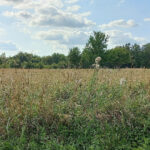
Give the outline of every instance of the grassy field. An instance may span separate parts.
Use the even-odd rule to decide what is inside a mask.
[[[93,70],[21,70],[1,69],[0,72],[0,150],[150,150],[150,70],[146,69],[123,69],[119,70],[101,69],[99,71]],[[119,82],[123,79],[122,83]]]

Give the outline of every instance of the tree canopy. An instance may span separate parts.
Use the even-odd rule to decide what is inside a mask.
[[[70,49],[68,55],[66,56],[63,54],[55,53],[51,55],[42,57],[28,53],[20,52],[16,55],[11,57],[6,57],[5,53],[0,54],[0,68],[23,68],[27,69],[36,68],[42,69],[43,68],[49,68],[49,69],[53,68],[57,69],[58,68],[91,68],[91,67],[94,62],[95,58],[99,56],[102,58],[101,65],[102,67],[115,68],[122,68],[127,67],[142,68],[140,67],[150,68],[150,43],[148,43],[142,46],[135,43],[133,45],[129,43],[126,44],[121,46],[117,46],[113,48],[109,49],[107,49],[107,43],[109,39],[109,37],[105,34],[99,31],[100,32],[93,32],[93,33],[89,38],[83,50],[81,50],[77,47],[74,47]]]

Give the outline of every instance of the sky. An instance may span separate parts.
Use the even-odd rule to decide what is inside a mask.
[[[4,53],[8,56],[12,56],[16,54],[21,51],[31,53],[42,56],[50,55],[54,53],[62,53],[66,55],[68,54],[70,48],[77,46],[82,50],[88,40],[89,36],[93,34],[93,31],[101,31],[109,36],[108,48],[112,48],[119,45],[123,45],[127,43],[131,43],[132,44],[136,43],[142,45],[150,42],[150,0],[0,0],[0,54]]]

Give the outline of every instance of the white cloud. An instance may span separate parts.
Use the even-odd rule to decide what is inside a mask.
[[[79,28],[86,27],[94,25],[94,23],[86,18],[79,14],[74,14],[70,12],[66,12],[62,10],[58,9],[55,7],[47,7],[45,8],[41,8],[36,10],[36,13],[32,19],[31,23],[32,25],[43,26],[47,26],[51,27],[52,26],[58,27],[62,27]]]
[[[90,33],[88,32],[78,31],[77,29],[77,31],[61,30],[50,30],[48,31],[42,31],[38,32],[35,36],[35,38],[43,40],[50,42],[54,42],[54,41],[60,44],[69,45],[84,45],[89,37]]]
[[[135,23],[135,21],[134,20],[130,20],[126,21],[122,19],[118,20],[115,20],[111,22],[107,23],[109,24],[104,24],[100,25],[100,28],[103,29],[112,28],[119,27],[126,28],[135,27],[139,24]]]
[[[1,5],[9,5],[18,4],[24,2],[24,0],[1,0],[0,6]]]
[[[67,10],[64,10],[59,7],[55,7],[62,1],[58,0],[55,0],[52,4],[52,0],[43,0],[48,3],[44,4],[41,4],[41,2],[44,3],[44,2],[40,0],[35,2],[36,1],[30,0],[24,0],[28,2],[29,3],[22,3],[17,6],[16,4],[14,7],[15,9],[17,7],[22,8],[24,7],[33,9],[26,10],[22,9],[18,11],[19,10],[12,11],[14,12],[9,12],[7,11],[2,14],[9,17],[14,17],[18,19],[20,19],[20,21],[26,22],[27,25],[37,26],[56,27],[60,27],[79,28],[88,27],[94,25],[96,24],[90,20],[87,19],[86,15],[89,15],[89,12],[81,13],[73,13],[73,11],[79,11],[77,10],[81,7],[77,5],[74,5],[67,8]],[[28,19],[28,21],[25,20]]]
[[[22,19],[28,19],[32,17],[32,16],[29,12],[25,11],[13,12],[11,12],[7,11],[2,14],[5,16],[10,17],[14,17]]]
[[[67,9],[66,10],[70,12],[74,12],[79,10],[80,8],[80,6],[78,5],[75,5],[67,7]]]
[[[13,51],[17,50],[17,48],[15,44],[9,41],[5,41],[4,43],[4,41],[0,41],[0,50],[3,51]]]
[[[145,18],[144,21],[146,22],[150,22],[150,18]]]
[[[82,17],[86,17],[91,15],[91,12],[89,11],[87,12],[81,13],[80,16]]]
[[[66,54],[67,55],[70,48],[77,46],[82,49],[85,45],[91,33],[90,32],[75,30],[68,30],[64,29],[60,30],[55,30],[55,29],[53,30],[45,31],[41,31],[35,34],[32,38],[37,39],[44,42],[46,46],[47,45],[52,50],[51,53],[57,52]]]
[[[1,0],[0,5],[10,5],[17,9],[24,9],[22,10],[27,9],[33,9],[46,6],[52,5],[59,8],[62,8],[64,5],[62,1],[63,0]]]
[[[60,52],[60,48],[64,49],[66,52],[68,48],[75,46],[79,46],[80,47],[84,45],[87,41],[89,37],[89,32],[96,24],[92,21],[87,18],[91,13],[92,12],[81,12],[83,13],[78,12],[80,8],[80,6],[75,4],[80,0],[24,0],[0,0],[0,5],[7,5],[11,8],[2,14],[6,17],[13,17],[14,20],[11,19],[12,22],[16,21],[15,25],[19,24],[18,31],[23,30],[20,32],[27,34],[33,39],[32,43],[37,41],[40,43],[39,46],[45,44],[44,46],[47,47],[47,46],[54,50],[59,50]],[[44,53],[48,52],[48,50],[44,50]],[[23,50],[23,45],[18,45],[21,46]],[[40,50],[37,52],[42,53]]]
[[[109,35],[109,41],[108,43],[109,47],[114,47],[119,45],[123,45],[127,43],[130,43],[135,44],[133,43],[143,44],[147,42],[145,38],[141,37],[137,37],[132,35],[133,34],[129,32],[125,32],[118,30],[108,30],[104,32],[108,35]]]
[[[71,4],[76,3],[80,0],[66,0],[65,3]]]
[[[80,0],[0,0],[0,5],[7,5],[12,7],[11,11],[7,11],[3,13],[4,16],[9,17],[13,17],[20,21],[19,24],[23,27],[19,29],[23,31],[27,34],[28,33],[32,38],[34,37],[35,42],[39,41],[39,43],[47,43],[49,48],[54,50],[58,49],[57,53],[60,52],[60,49],[67,51],[68,48],[79,45],[79,47],[85,45],[91,33],[90,31],[94,29],[96,24],[92,21],[88,19],[88,16],[91,15],[91,12],[85,12],[79,13],[80,6],[75,4]],[[110,36],[109,43],[109,47],[113,47],[119,45],[123,45],[129,42],[142,44],[146,42],[145,38],[135,36],[129,32],[124,32],[117,29],[120,28],[127,28],[136,27],[138,24],[133,20],[127,20],[121,19],[119,20],[115,20],[106,24],[100,25],[100,29]],[[8,51],[17,49],[15,44],[10,42],[0,42],[0,48]],[[150,21],[150,18],[145,18],[144,21]],[[124,0],[120,0],[120,4],[124,2]],[[89,4],[91,1],[93,2],[94,0],[89,0]],[[48,49],[47,52],[45,50],[44,53],[48,53]],[[111,30],[115,28],[117,30]],[[2,32],[0,29],[0,34]]]

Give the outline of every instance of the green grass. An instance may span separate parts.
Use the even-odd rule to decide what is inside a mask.
[[[130,71],[128,71],[128,79],[126,84],[122,85],[119,84],[120,72],[113,71],[112,74],[111,83],[109,80],[109,72],[100,70],[99,72],[70,70],[72,71],[53,72],[45,71],[46,72],[22,71],[14,72],[14,70],[10,71],[5,70],[1,76],[0,97],[0,150],[150,150],[150,84],[149,80],[141,81],[146,76],[141,71],[141,80],[134,82],[129,82],[130,76]],[[99,77],[101,76],[108,75],[108,79],[103,79]],[[149,77],[149,69],[145,74]],[[82,82],[77,82],[78,79],[82,79]],[[117,80],[112,80],[115,76]]]

